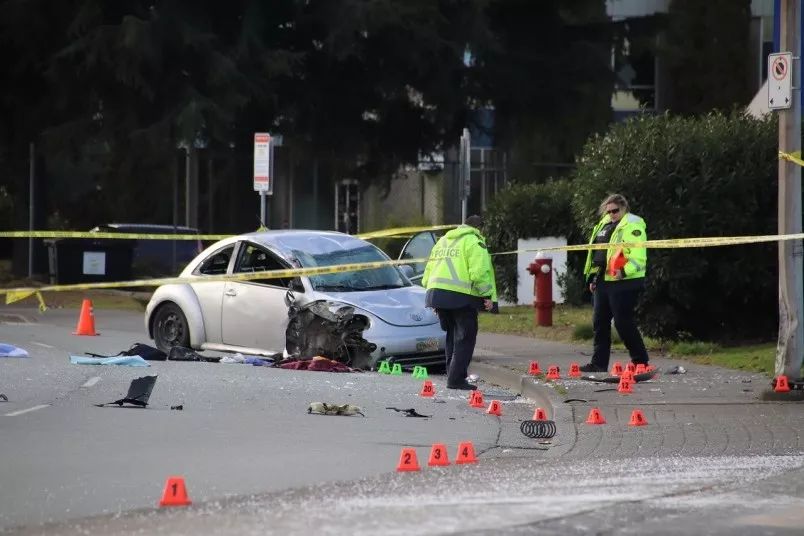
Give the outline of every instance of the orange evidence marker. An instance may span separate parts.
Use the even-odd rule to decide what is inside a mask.
[[[187,494],[184,479],[180,476],[172,476],[167,479],[162,498],[159,504],[160,507],[173,506],[186,506],[191,504]]]
[[[420,470],[417,459],[416,450],[413,448],[403,448],[400,455],[400,459],[397,468],[397,472],[416,471]]]

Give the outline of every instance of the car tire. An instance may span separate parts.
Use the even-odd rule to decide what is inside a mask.
[[[190,337],[189,326],[185,316],[180,307],[174,303],[169,302],[160,306],[153,315],[153,337],[157,347],[164,352],[168,353],[173,346],[190,347]]]

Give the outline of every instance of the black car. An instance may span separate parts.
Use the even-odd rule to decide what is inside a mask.
[[[204,249],[201,240],[132,239],[130,243],[132,248],[132,276],[136,278],[163,277],[174,276],[180,272],[188,262]],[[143,234],[199,234],[199,230],[191,227],[165,225],[130,223],[110,223],[95,227],[90,232],[128,233]]]

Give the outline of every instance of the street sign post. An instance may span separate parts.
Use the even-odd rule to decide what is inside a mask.
[[[789,109],[792,105],[793,101],[792,94],[792,79],[793,57],[792,52],[771,53],[768,57],[768,105],[770,110]]]
[[[467,206],[471,188],[471,137],[468,129],[464,127],[460,141],[459,170],[461,205],[461,224],[467,219]]]
[[[253,183],[254,190],[258,192],[260,196],[260,221],[262,226],[266,226],[266,195],[272,195],[273,189],[273,141],[271,135],[267,133],[255,133],[254,138]]]

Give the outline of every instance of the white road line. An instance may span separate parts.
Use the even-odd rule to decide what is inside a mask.
[[[96,384],[101,378],[96,376],[89,379],[81,386],[85,388],[90,387]]]
[[[33,341],[32,344],[51,349],[55,348],[56,347],[47,344]]]
[[[44,405],[39,405],[29,408],[5,414],[5,416],[10,416],[8,417],[16,416],[42,409],[46,408],[50,406],[49,404],[42,404]]]

